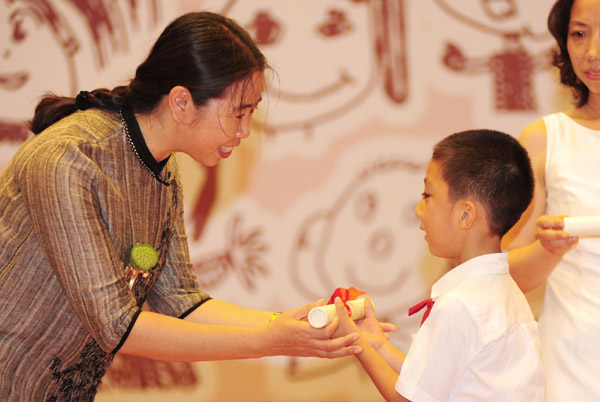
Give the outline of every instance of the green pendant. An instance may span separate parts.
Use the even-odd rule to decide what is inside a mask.
[[[130,264],[132,268],[138,269],[142,270],[147,271],[151,269],[157,264],[158,258],[158,254],[154,248],[150,245],[146,244],[137,244],[132,247],[130,258]]]

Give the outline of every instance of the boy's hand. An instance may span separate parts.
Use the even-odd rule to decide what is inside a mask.
[[[386,340],[390,340],[390,332],[397,332],[397,326],[392,323],[385,322],[381,322],[376,316],[373,304],[370,299],[367,295],[365,298],[365,303],[364,316],[362,320],[356,321],[358,327],[361,331],[366,332],[370,334],[379,335],[380,333],[375,326],[377,323]],[[374,319],[376,323],[373,322]]]
[[[370,299],[367,295],[365,299],[365,317],[357,324],[348,316],[346,308],[340,298],[335,299],[336,312],[339,322],[339,326],[337,331],[334,336],[343,336],[349,333],[359,332],[362,337],[376,350],[380,350],[383,345],[387,343],[389,336],[384,330],[395,331],[396,327],[391,323],[381,324],[377,319]]]
[[[339,321],[338,328],[334,336],[344,336],[350,333],[355,333],[359,332],[359,329],[351,318],[348,314],[346,307],[340,298],[336,296],[335,300],[336,314]]]
[[[365,299],[365,317],[359,322],[357,324],[361,334],[375,350],[380,350],[381,346],[384,345],[389,338],[389,334],[386,332],[392,332],[397,330],[396,326],[390,323],[383,323],[379,322],[374,311],[372,302],[368,296]]]

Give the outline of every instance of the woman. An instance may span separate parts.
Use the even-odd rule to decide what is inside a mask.
[[[191,272],[185,234],[179,176],[173,152],[183,152],[209,167],[228,157],[250,132],[251,119],[264,88],[265,58],[245,31],[230,19],[212,13],[202,12],[183,15],[166,28],[128,86],[82,92],[74,99],[47,95],[38,105],[30,127],[38,134],[24,144],[0,176],[0,401],[92,400],[103,374],[116,352],[156,359],[186,361],[250,358],[273,355],[339,357],[360,352],[359,348],[349,346],[356,336],[329,339],[337,327],[337,321],[320,331],[301,320],[313,305],[283,313],[277,317],[270,312],[246,309],[213,299],[199,289]],[[134,244],[150,244],[157,252],[157,264],[145,276],[125,272]]]
[[[600,399],[598,376],[600,372],[600,350],[596,344],[600,333],[600,299],[598,291],[600,287],[600,239],[574,237],[563,231],[563,215],[599,215],[600,183],[597,177],[600,144],[600,0],[557,0],[548,17],[548,26],[559,47],[553,62],[559,69],[562,83],[572,88],[576,103],[575,107],[566,111],[549,115],[525,128],[519,140],[529,150],[536,178],[534,200],[521,219],[504,240],[509,252],[509,262],[512,275],[523,291],[531,290],[547,280],[546,291],[540,318],[542,353],[547,379],[547,401],[596,401]]]

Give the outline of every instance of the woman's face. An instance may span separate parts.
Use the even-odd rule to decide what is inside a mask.
[[[567,41],[567,47],[569,55],[574,71],[577,76],[593,94],[600,94],[600,0],[575,0],[572,6]]]
[[[250,80],[234,84],[225,93],[223,98],[209,100],[204,106],[198,108],[198,117],[194,123],[188,126],[184,135],[185,142],[181,150],[197,161],[207,166],[214,166],[222,159],[228,158],[232,153],[234,148],[238,146],[243,138],[247,138],[250,134],[253,113],[261,100],[265,85],[264,72],[256,72]]]

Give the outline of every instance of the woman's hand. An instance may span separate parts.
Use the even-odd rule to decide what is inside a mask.
[[[266,331],[270,343],[271,353],[267,355],[282,355],[304,357],[336,358],[360,353],[362,349],[357,346],[351,346],[359,337],[357,329],[340,334],[336,333],[338,329],[339,319],[335,318],[332,322],[323,328],[317,329],[312,327],[307,320],[308,313],[314,307],[323,305],[323,299],[295,310],[288,310],[267,324]]]
[[[569,236],[569,234],[563,230],[564,226],[563,216],[557,216],[543,215],[536,219],[536,223],[535,237],[539,240],[544,249],[557,256],[562,256],[578,243],[579,238],[575,236]]]

